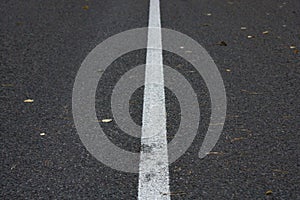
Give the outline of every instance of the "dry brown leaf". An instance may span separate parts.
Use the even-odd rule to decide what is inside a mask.
[[[82,7],[84,10],[88,10],[90,8],[88,7],[90,6],[86,5]]]
[[[221,41],[216,44],[222,46],[227,46],[227,43],[225,41]]]

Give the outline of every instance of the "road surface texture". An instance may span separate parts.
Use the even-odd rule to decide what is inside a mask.
[[[161,0],[160,5],[162,27],[182,32],[195,40],[205,48],[214,60],[222,76],[226,90],[227,100],[227,115],[222,134],[212,153],[202,159],[198,159],[198,153],[209,124],[210,110],[210,102],[208,90],[201,77],[187,61],[169,52],[163,51],[164,63],[183,74],[190,83],[198,95],[201,118],[197,136],[187,152],[179,159],[169,166],[170,194],[171,199],[278,199],[293,200],[300,199],[299,123],[300,99],[300,0],[228,0],[224,1],[212,0]],[[0,199],[138,199],[138,174],[126,173],[111,169],[97,160],[88,152],[77,134],[72,115],[72,93],[74,81],[78,70],[88,53],[100,43],[111,36],[130,29],[148,26],[149,2],[137,0],[122,1],[70,0],[66,1],[54,0],[49,1],[35,0],[22,1],[12,0],[5,0],[1,2],[0,13],[1,30],[0,34],[1,72],[0,102],[1,108],[1,186]],[[115,84],[126,71],[146,62],[146,50],[138,50],[127,54],[117,59],[104,74],[98,85],[96,100],[97,119],[112,118],[110,107],[110,95]],[[115,145],[127,150],[136,152],[140,152],[140,140],[129,136],[118,128],[117,124],[113,122],[100,124]],[[168,142],[173,138],[180,121],[180,106],[175,96],[170,90],[165,89],[166,99]],[[141,126],[143,102],[143,86],[133,94],[130,103],[130,112],[133,120]]]

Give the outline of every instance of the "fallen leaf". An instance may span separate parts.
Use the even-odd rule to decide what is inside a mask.
[[[32,99],[27,99],[23,101],[26,103],[33,103],[35,101]]]
[[[213,15],[210,13],[205,14],[208,16],[209,16]]]
[[[224,153],[222,152],[209,152],[208,155],[224,155]]]
[[[90,6],[86,5],[82,7],[84,10],[88,10],[90,8],[88,7]]]
[[[253,95],[258,95],[262,93],[258,93],[256,92],[250,91],[243,89],[240,91]]]
[[[181,64],[179,64],[174,67],[179,68],[180,68],[184,66]]]
[[[175,167],[174,172],[178,172],[181,171],[181,167]]]
[[[13,164],[11,168],[10,169],[12,170],[16,168],[17,164]]]
[[[271,171],[276,172],[284,174],[287,174],[288,172],[289,171],[285,171],[278,169],[274,169]]]
[[[242,30],[246,30],[248,28],[244,27],[239,28]]]
[[[262,34],[268,34],[269,32],[270,31],[266,31],[262,32]]]
[[[233,142],[245,139],[244,137],[237,137],[239,138],[234,138],[229,141]]]
[[[230,69],[226,69],[227,73],[228,72],[232,71]]]
[[[227,43],[225,41],[221,41],[216,44],[222,46],[227,46]]]
[[[39,136],[45,136],[47,134],[43,132],[39,134],[41,135]]]
[[[296,49],[296,46],[292,45],[291,44],[290,49]]]
[[[108,123],[112,121],[112,119],[102,119],[101,122],[106,123]]]
[[[17,27],[18,26],[23,25],[23,23],[21,22],[16,22]]]
[[[297,53],[298,55],[299,51],[298,49],[294,49],[293,51],[296,55]]]
[[[248,35],[247,37],[248,39],[255,38],[255,36]]]
[[[274,193],[273,192],[272,190],[269,190],[265,192],[266,195],[270,195]]]
[[[13,87],[15,85],[11,84],[1,84],[2,87]]]

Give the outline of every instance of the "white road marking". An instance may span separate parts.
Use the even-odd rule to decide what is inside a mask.
[[[148,32],[147,53],[146,60],[145,83],[144,95],[143,116],[141,144],[141,152],[139,168],[139,177],[138,200],[170,200],[169,179],[168,157],[166,131],[166,110],[165,105],[164,82],[163,70],[162,47],[161,31],[160,12],[160,4],[159,0],[150,0]]]

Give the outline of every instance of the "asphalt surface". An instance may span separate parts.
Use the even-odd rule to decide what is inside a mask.
[[[193,67],[181,58],[168,52],[164,52],[164,63],[181,72],[192,85],[200,100],[201,119],[198,133],[192,145],[182,157],[170,166],[170,187],[171,199],[300,199],[299,147],[300,75],[300,27],[300,0],[282,1],[260,1],[175,0],[161,2],[162,27],[169,28],[186,34],[201,44],[209,53],[218,67],[225,84],[228,104],[226,121],[222,135],[214,149],[215,154],[199,160],[198,152],[209,123],[210,111],[209,93],[201,76],[193,71]],[[1,199],[136,199],[138,191],[138,174],[125,173],[111,169],[95,159],[85,148],[76,131],[72,117],[72,90],[76,74],[83,60],[94,47],[109,37],[126,30],[148,26],[148,1],[131,0],[127,1],[72,1],[39,1],[35,0],[23,1],[2,1],[0,9],[1,30],[0,34],[1,70],[1,86],[0,90],[1,120]],[[126,54],[115,61],[104,74],[98,85],[96,107],[98,119],[113,118],[110,109],[110,95],[115,84],[124,73],[135,66],[145,63],[145,49]],[[117,145],[127,150],[136,152],[140,150],[139,140],[131,137],[121,131],[114,122],[102,124],[110,139]],[[172,139],[180,121],[180,106],[174,94],[166,88],[167,124],[168,140]],[[130,110],[133,120],[141,125],[143,93],[142,87],[132,95]],[[24,103],[25,99],[34,99],[33,103]]]

